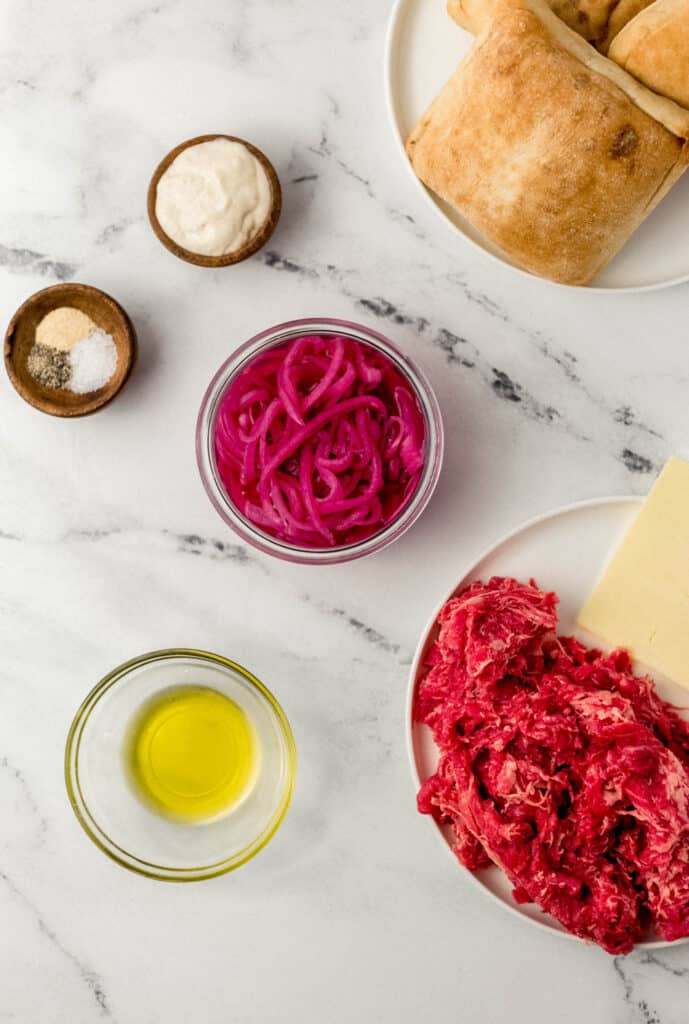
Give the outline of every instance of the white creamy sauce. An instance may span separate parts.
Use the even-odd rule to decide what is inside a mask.
[[[160,178],[156,193],[156,216],[164,232],[180,246],[199,255],[222,256],[236,252],[253,239],[263,227],[271,212],[272,198],[270,183],[263,165],[243,144],[225,139],[216,139],[189,147],[182,151]]]

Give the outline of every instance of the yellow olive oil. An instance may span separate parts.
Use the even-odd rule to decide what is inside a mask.
[[[137,793],[153,809],[164,816],[189,823],[209,821],[227,813],[241,801],[255,781],[260,755],[257,739],[249,718],[239,705],[218,691],[203,686],[182,685],[165,690],[148,700],[134,718],[128,732],[125,750],[127,772]]]

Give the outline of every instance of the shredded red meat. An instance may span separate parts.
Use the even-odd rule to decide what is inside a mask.
[[[493,863],[504,870],[513,885],[516,901],[537,903],[574,934],[597,943],[611,953],[627,953],[652,925],[657,936],[672,940],[689,935],[689,727],[672,707],[657,695],[650,679],[633,675],[629,655],[620,649],[607,656],[572,639],[557,636],[557,596],[508,578],[492,578],[488,584],[476,582],[445,604],[438,619],[439,634],[429,653],[428,671],[418,687],[414,717],[431,727],[440,755],[437,771],[419,790],[418,809],[453,827],[455,854],[472,871]]]

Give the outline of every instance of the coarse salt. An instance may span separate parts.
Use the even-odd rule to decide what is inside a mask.
[[[69,389],[78,394],[85,394],[99,390],[110,380],[115,371],[117,363],[117,350],[111,335],[100,329],[96,329],[72,348],[69,354],[71,373]]]

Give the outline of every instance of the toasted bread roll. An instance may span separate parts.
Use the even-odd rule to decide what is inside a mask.
[[[609,56],[652,90],[689,108],[689,0],[657,0],[630,21],[613,41],[609,52]]]
[[[590,0],[546,0],[554,13],[571,29],[605,53],[613,38],[637,13],[654,1],[652,0]],[[461,27],[477,35],[489,17],[496,0],[449,0],[447,5],[449,14]]]
[[[513,263],[538,275],[569,284],[587,284],[615,254],[686,168],[689,112],[652,93],[568,29],[543,0],[497,0],[492,17],[468,55],[417,125],[407,142],[407,153],[419,178],[458,212]]]

